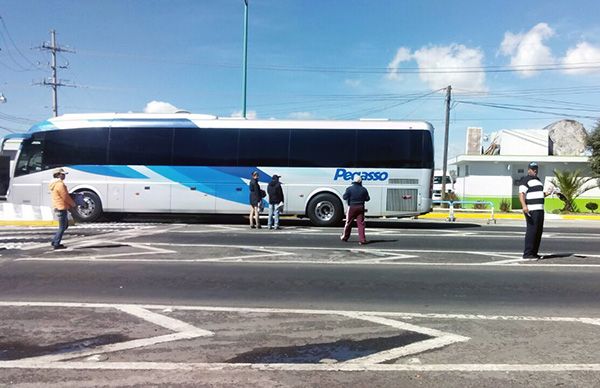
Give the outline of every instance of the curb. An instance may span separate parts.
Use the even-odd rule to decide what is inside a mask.
[[[47,206],[19,205],[11,203],[2,203],[0,206],[0,226],[58,226],[58,221],[54,219],[54,216],[51,208]]]

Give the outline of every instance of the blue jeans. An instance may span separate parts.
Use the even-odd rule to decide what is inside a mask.
[[[68,217],[67,210],[59,210],[55,209],[55,214],[58,218],[59,224],[58,230],[52,240],[52,246],[56,246],[60,245],[62,238],[64,233],[68,227]]]
[[[279,227],[279,209],[278,204],[269,204],[268,226],[270,229],[273,225],[273,219],[274,221],[274,227],[277,228]]]

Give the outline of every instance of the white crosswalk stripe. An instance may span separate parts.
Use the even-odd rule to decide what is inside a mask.
[[[4,249],[13,250],[20,250],[47,242],[49,244],[56,231],[57,227],[35,227],[29,228],[5,227],[0,229],[0,250]],[[150,228],[154,228],[155,223],[90,223],[88,224],[81,224],[70,226],[65,235],[65,239],[72,239],[127,230],[137,230]]]

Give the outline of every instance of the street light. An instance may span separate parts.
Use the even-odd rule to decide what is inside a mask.
[[[242,116],[245,120],[246,116],[246,100],[247,78],[247,51],[248,29],[248,0],[244,0],[244,40],[243,45],[244,43],[243,54],[243,97]]]

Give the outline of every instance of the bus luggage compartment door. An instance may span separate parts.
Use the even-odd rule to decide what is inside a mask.
[[[147,182],[143,183],[130,183],[124,185],[124,211],[141,212],[170,212],[170,208],[171,188],[169,183],[155,182]]]
[[[209,184],[201,182],[183,182],[181,183],[172,184],[171,193],[171,206],[172,212],[179,213],[215,213],[215,191],[214,184]]]

